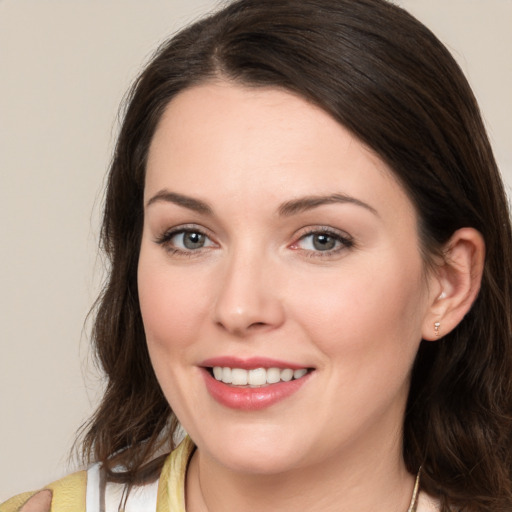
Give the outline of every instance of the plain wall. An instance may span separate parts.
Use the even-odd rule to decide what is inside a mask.
[[[16,493],[37,488],[78,467],[67,459],[77,429],[93,410],[101,390],[101,378],[91,361],[84,319],[98,291],[102,275],[102,261],[97,255],[98,231],[103,182],[117,131],[117,109],[126,89],[159,42],[182,25],[216,6],[212,0],[0,0],[0,235],[2,255],[0,269],[0,502]],[[512,30],[512,2],[508,0],[403,0],[399,2],[426,23],[452,51],[467,74],[479,100],[499,162],[508,184],[512,184]]]

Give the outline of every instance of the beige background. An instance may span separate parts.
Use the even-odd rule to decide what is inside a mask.
[[[38,487],[77,467],[67,459],[75,431],[93,410],[102,382],[90,360],[84,320],[101,281],[101,260],[97,256],[98,212],[101,206],[102,184],[117,129],[116,112],[125,90],[158,43],[177,28],[215,6],[213,0],[0,0],[0,230],[1,250],[0,281],[0,502],[15,493]],[[401,0],[401,4],[410,9],[446,43],[466,71],[480,102],[506,182],[512,184],[512,37],[512,0]]]

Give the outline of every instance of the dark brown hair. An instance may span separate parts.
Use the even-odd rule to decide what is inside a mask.
[[[240,0],[183,30],[161,47],[131,89],[108,180],[102,232],[103,247],[111,263],[109,278],[98,302],[93,334],[97,356],[107,378],[103,400],[87,427],[83,452],[109,469],[121,462],[127,470],[116,478],[133,483],[155,473],[163,461],[146,464],[163,443],[171,450],[176,420],[159,387],[148,356],[138,299],[136,275],[143,220],[143,192],[148,148],[163,111],[175,95],[194,84],[220,78],[253,87],[266,86],[283,88],[298,94],[324,109],[378,154],[389,165],[407,191],[418,212],[421,241],[426,260],[436,254],[457,228],[472,226],[481,232],[486,242],[486,260],[481,290],[472,308],[457,328],[437,343],[422,342],[414,367],[404,426],[403,456],[411,474],[423,467],[422,488],[440,498],[443,512],[451,505],[467,511],[503,511],[512,509],[512,430],[511,275],[512,266],[510,217],[503,187],[477,105],[465,77],[447,50],[428,29],[399,7],[382,0]]]

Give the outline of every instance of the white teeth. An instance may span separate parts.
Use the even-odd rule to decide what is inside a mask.
[[[246,385],[248,382],[248,374],[247,370],[235,368],[234,367],[231,371],[232,384],[235,385]]]
[[[307,372],[307,370],[305,369],[298,369],[300,370],[295,370],[293,374],[294,379],[298,379],[304,376]]]
[[[225,368],[222,368],[222,375],[221,379],[220,379],[216,377],[217,380],[222,380],[222,382],[227,383],[231,383],[232,381],[231,368],[227,367],[223,367]]]
[[[267,372],[267,383],[271,384],[276,383],[280,381],[281,370],[278,368],[268,368],[266,374]]]
[[[291,369],[284,369],[282,370],[281,371],[281,380],[285,381],[286,382],[291,381],[293,377],[293,370]]]
[[[266,370],[263,368],[257,368],[259,369],[254,369],[249,371],[248,374],[248,384],[254,386],[260,386],[266,384]]]
[[[294,370],[287,368],[286,369],[274,368],[258,368],[249,370],[237,368],[223,367],[217,366],[213,368],[213,375],[215,379],[224,383],[239,386],[244,386],[248,385],[254,387],[277,383],[281,381],[288,382],[294,379],[299,379],[303,377],[308,373],[306,368]]]

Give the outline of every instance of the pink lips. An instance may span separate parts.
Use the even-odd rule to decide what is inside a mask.
[[[298,391],[309,379],[311,372],[299,379],[277,383],[255,388],[233,386],[216,380],[210,373],[209,369],[215,366],[248,369],[265,368],[275,367],[280,368],[300,369],[304,367],[288,362],[264,358],[252,358],[243,360],[232,357],[222,357],[209,359],[201,363],[203,377],[208,391],[213,398],[222,405],[234,409],[252,411],[264,409],[283,400]]]

